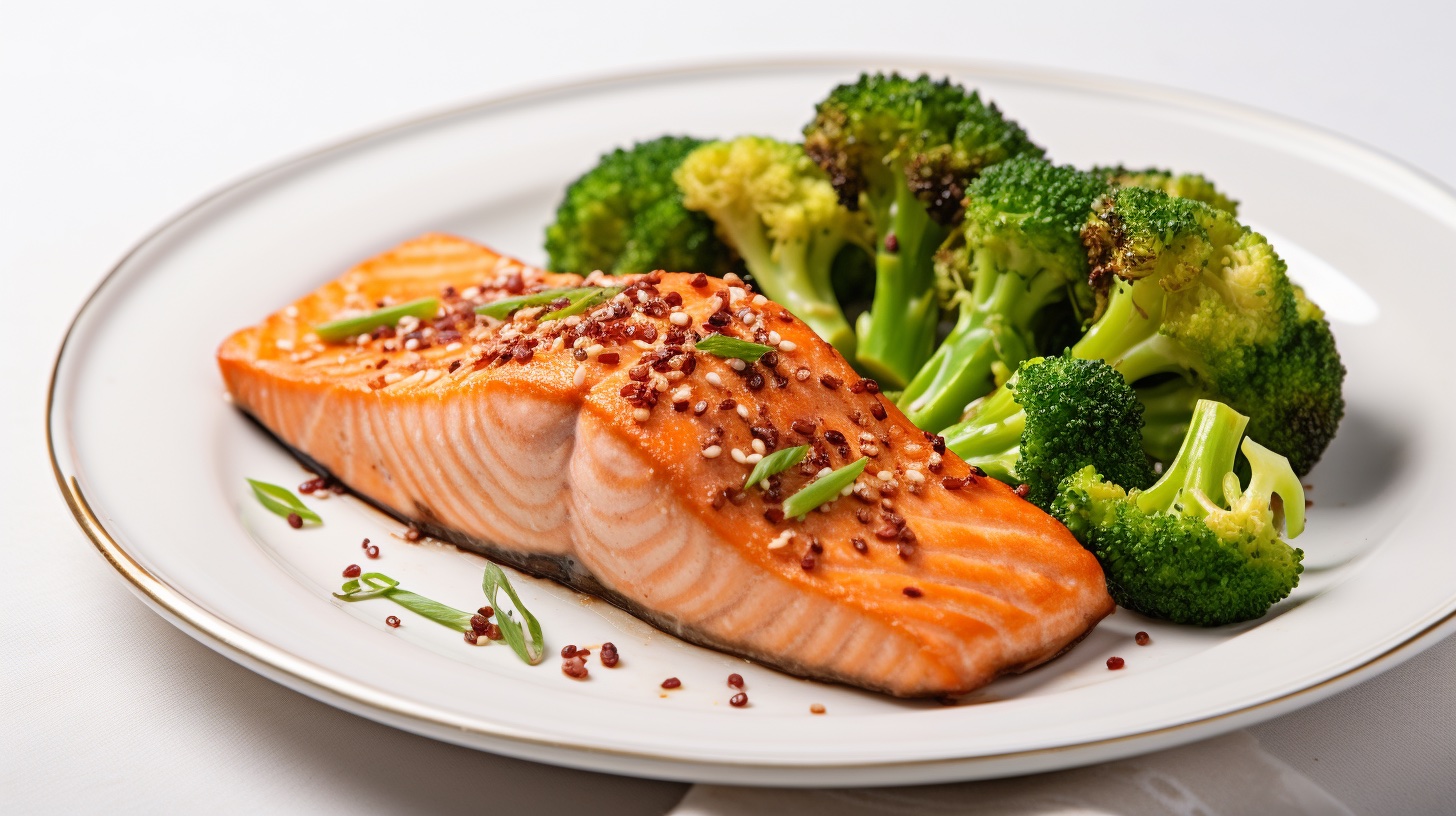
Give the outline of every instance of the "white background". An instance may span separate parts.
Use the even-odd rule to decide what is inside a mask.
[[[5,588],[0,616],[0,809],[9,812],[376,812],[427,811],[663,813],[685,787],[572,772],[479,754],[407,735],[318,704],[237,667],[176,631],[134,599],[76,529],[51,479],[43,437],[44,396],[50,364],[71,315],[109,266],[148,230],[192,201],[259,166],[375,126],[487,96],[600,73],[722,58],[859,54],[995,60],[1074,69],[1190,89],[1282,113],[1374,145],[1456,187],[1456,8],[1448,4],[1094,3],[835,3],[813,8],[781,2],[588,4],[550,8],[494,2],[340,3],[21,3],[0,1],[0,262],[5,320],[0,365],[0,501]],[[1440,813],[1456,801],[1456,642],[1448,641],[1386,675],[1323,704],[1253,730],[1266,747],[1360,813]]]

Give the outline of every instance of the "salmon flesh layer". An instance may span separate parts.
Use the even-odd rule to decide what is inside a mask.
[[[678,637],[808,677],[909,697],[956,695],[1053,658],[1114,609],[1097,562],[1062,526],[997,481],[972,475],[967,465],[913,425],[807,326],[738,281],[677,272],[622,279],[545,273],[458,238],[430,234],[378,256],[223,343],[217,357],[232,400],[302,458],[373,503],[433,535],[606,599]],[[552,306],[525,308],[504,320],[474,314],[480,304],[550,287],[625,285],[625,291],[573,317],[538,321]],[[322,343],[312,329],[320,323],[423,297],[439,297],[438,316],[334,343]],[[781,503],[823,473],[863,458],[869,463],[849,493],[798,520],[783,518]],[[749,490],[741,489],[758,455],[797,445],[811,446],[803,462]],[[746,366],[694,347],[713,332],[777,347]]]

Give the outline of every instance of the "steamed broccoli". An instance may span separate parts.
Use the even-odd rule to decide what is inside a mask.
[[[1249,419],[1221,403],[1204,400],[1197,403],[1187,437],[1163,476],[1147,490],[1128,489],[1104,478],[1090,465],[1065,478],[1051,510],[1102,563],[1112,597],[1125,608],[1174,622],[1213,626],[1256,618],[1297,586],[1303,553],[1280,540],[1278,515],[1271,499],[1279,496],[1290,539],[1303,532],[1304,490],[1287,460],[1248,438],[1239,443]],[[1253,473],[1246,487],[1232,471],[1236,455],[1241,449]]]
[[[1079,237],[1096,201],[1110,190],[1107,184],[1092,175],[1034,158],[1017,157],[993,166],[968,186],[963,226],[937,257],[936,271],[942,292],[959,311],[957,324],[906,387],[898,405],[917,426],[935,433],[957,421],[968,404],[996,387],[995,371],[1009,371],[1035,352],[1038,345],[1035,333],[1044,310],[1050,305],[1068,300],[1081,323],[1093,312],[1094,296],[1088,284],[1089,266]]]
[[[981,467],[988,475],[1007,482],[1027,484],[1027,499],[1046,510],[1056,496],[1060,480],[1089,464],[1117,483],[1131,487],[1147,487],[1155,477],[1139,441],[1143,409],[1130,386],[1106,362],[1065,357],[1034,358],[1023,363],[1006,385],[978,403],[975,420],[955,442],[955,449],[968,464]]]
[[[799,145],[758,137],[744,137],[728,142],[711,142],[691,152],[673,174],[687,208],[710,216],[721,238],[740,255],[762,293],[789,309],[848,358],[853,359],[855,336],[838,302],[831,280],[836,258],[846,246],[867,256],[873,238],[866,215],[840,207],[830,182]]]
[[[1170,171],[1154,168],[1134,170],[1119,165],[1093,168],[1090,173],[1114,186],[1123,187],[1134,186],[1160,190],[1175,197],[1195,199],[1225,212],[1232,216],[1237,216],[1238,202],[1221,193],[1210,180],[1199,174],[1175,174]]]
[[[1239,224],[1231,215],[1191,199],[1175,198],[1159,191],[1129,186],[1108,195],[1082,233],[1092,263],[1092,281],[1102,300],[1098,319],[1072,348],[1073,356],[1108,360],[1131,384],[1157,377],[1181,376],[1197,396],[1218,399],[1251,416],[1250,435],[1287,456],[1298,474],[1306,474],[1322,454],[1343,415],[1343,367],[1324,315],[1286,278],[1285,265],[1262,236]]]
[[[890,389],[902,387],[931,355],[939,317],[932,256],[960,217],[966,185],[986,168],[1017,155],[1043,155],[1017,124],[1002,117],[999,109],[949,81],[876,74],[836,88],[817,106],[815,119],[805,128],[805,150],[826,171],[842,205],[851,210],[865,209],[873,226],[876,255],[876,283],[872,306],[857,322],[857,362]]]
[[[689,153],[704,143],[701,139],[665,136],[603,155],[596,166],[570,185],[545,236],[550,270],[585,273],[597,269],[616,274],[644,273],[658,269],[674,271],[700,271],[720,275],[735,268],[732,252],[716,237],[712,222],[703,214],[686,210],[672,173]]]

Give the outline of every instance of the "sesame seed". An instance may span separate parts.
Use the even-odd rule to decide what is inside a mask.
[[[782,338],[777,331],[769,331],[767,338],[767,345],[776,346],[781,342]]]
[[[299,315],[299,311],[296,306],[290,305],[285,310],[285,315],[290,318],[295,318]]]
[[[645,408],[636,408],[633,412],[633,417],[636,422],[641,423],[647,422],[650,418],[650,411]]]
[[[564,336],[557,336],[553,342],[551,348],[552,351],[560,351],[564,349],[565,341]],[[457,347],[461,344],[452,342],[452,346]],[[447,351],[454,350],[449,347],[447,347]]]
[[[746,455],[744,463],[752,465],[756,464],[763,459],[763,454],[757,452]]]
[[[736,447],[731,449],[730,454],[734,461],[740,464],[746,464],[746,457],[742,450]]]
[[[752,441],[751,445],[755,453],[762,454],[766,453],[766,447],[762,439],[754,438]]]
[[[640,350],[650,350],[655,347],[651,344],[639,339],[634,339],[632,342],[634,346]]]
[[[749,417],[749,413],[748,409],[745,405],[739,404],[736,408],[736,412],[742,419],[747,420]]]
[[[915,483],[923,483],[925,480],[925,476],[919,470],[911,469],[906,470],[906,478]]]
[[[887,482],[893,479],[893,473],[887,470],[881,470],[876,475],[879,480]]]
[[[727,290],[730,305],[735,304],[746,297],[746,293],[745,290],[737,286],[732,286]]]
[[[686,402],[690,400],[691,396],[691,390],[688,386],[683,386],[673,393],[672,398],[672,402]]]
[[[736,371],[743,371],[746,369],[747,365],[745,361],[737,358],[733,358],[729,360],[728,365]]]
[[[583,348],[590,343],[590,339],[584,335],[575,339],[572,344],[572,349],[578,349]]]
[[[586,367],[579,363],[575,370],[573,378],[574,385],[577,387],[581,387],[584,383],[586,374]]]
[[[795,379],[800,382],[808,381],[811,375],[810,369],[801,367],[795,372]]]
[[[674,311],[669,316],[669,320],[673,325],[680,326],[686,326],[690,324],[691,319],[687,313],[678,311]]]
[[[767,298],[761,294],[757,294],[749,301],[756,306],[762,306],[769,302]]]
[[[399,382],[404,376],[397,372],[392,372],[384,376],[384,380],[386,384],[393,384]]]
[[[597,342],[586,347],[584,350],[588,357],[593,359],[599,355],[605,348]]]
[[[460,350],[463,346],[463,344],[459,342],[452,342],[446,346],[446,352],[452,352]]]
[[[723,385],[720,375],[711,371],[706,374],[705,378],[709,384],[718,387],[722,387]]]
[[[719,457],[723,451],[720,445],[712,445],[701,450],[701,454],[704,458],[713,459]]]
[[[361,347],[367,345],[371,340],[370,335],[366,333],[357,336],[355,344]]]
[[[833,472],[832,469],[827,466],[820,469],[816,474],[816,478],[821,478],[826,476]]]
[[[791,353],[797,349],[797,345],[789,340],[784,340],[777,344],[780,351],[784,353]]]
[[[795,532],[791,530],[785,530],[768,543],[768,550],[776,550],[781,549],[789,545],[795,539]]]

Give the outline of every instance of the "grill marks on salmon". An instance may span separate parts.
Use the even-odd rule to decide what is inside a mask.
[[[547,274],[458,238],[431,234],[369,261],[224,343],[217,357],[232,400],[296,453],[378,506],[438,537],[605,598],[677,636],[805,676],[906,696],[953,696],[1046,661],[1072,645],[1113,608],[1097,563],[1059,524],[994,480],[975,477],[953,453],[943,453],[872,388],[851,388],[860,379],[842,358],[787,312],[738,283],[678,272],[623,279]],[[573,320],[537,321],[545,309],[525,310],[504,321],[474,315],[474,306],[509,296],[584,283],[626,285],[628,291]],[[426,296],[442,297],[441,316],[340,344],[319,343],[310,327],[339,317]],[[775,520],[774,509],[825,467],[841,468],[865,454],[874,455],[852,494],[798,520]],[[761,488],[739,490],[751,467],[731,455],[752,453],[755,430],[767,450],[810,443],[810,457]],[[695,340],[714,331],[761,343],[789,341],[772,355],[737,372],[728,361],[694,349]],[[769,548],[786,530],[795,533],[787,547]],[[958,490],[942,485],[945,477],[968,482]],[[701,454],[712,443],[724,452],[713,459]]]

